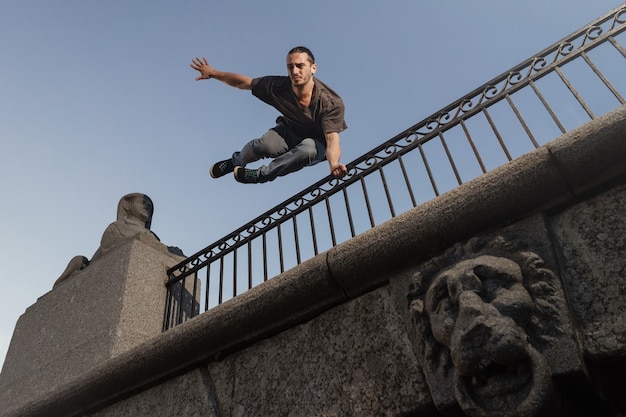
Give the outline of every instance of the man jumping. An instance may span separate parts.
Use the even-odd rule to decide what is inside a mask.
[[[276,121],[277,125],[262,136],[245,144],[241,150],[233,153],[231,158],[216,163],[210,167],[210,175],[215,179],[232,172],[237,181],[243,183],[261,183],[270,181],[326,159],[330,167],[330,173],[337,178],[341,178],[347,174],[347,167],[339,162],[341,153],[339,133],[347,128],[344,118],[345,109],[341,97],[321,81],[314,77],[317,67],[312,53],[307,47],[299,46],[288,51],[286,60],[288,76],[269,76],[253,78],[244,75],[215,70],[208,62],[206,58],[194,58],[190,67],[200,72],[196,80],[214,78],[230,86],[245,90],[251,90],[253,95],[278,110],[281,114]],[[269,164],[256,169],[248,169],[245,165],[263,158],[274,158]]]

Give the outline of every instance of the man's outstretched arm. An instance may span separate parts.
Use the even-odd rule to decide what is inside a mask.
[[[203,57],[202,59],[198,58],[193,59],[190,65],[192,69],[199,71],[200,75],[195,79],[198,80],[214,78],[230,86],[245,90],[250,90],[251,86],[252,78],[244,75],[234,73],[219,71],[215,69],[208,63],[207,59]]]
[[[339,133],[334,132],[332,133],[328,133],[325,135],[326,141],[326,158],[329,164],[331,173],[334,177],[339,178],[344,177],[347,173],[347,167],[339,162],[341,153],[340,144],[340,138]]]

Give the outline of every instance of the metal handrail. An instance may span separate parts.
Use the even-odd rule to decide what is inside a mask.
[[[343,234],[348,239],[381,223],[375,220],[375,212],[385,211],[382,222],[396,216],[401,205],[411,208],[489,170],[487,163],[495,163],[504,156],[505,163],[580,125],[625,103],[626,86],[619,84],[624,77],[607,73],[621,66],[626,68],[626,50],[618,41],[617,36],[626,30],[626,2],[608,13],[419,122],[348,164],[348,175],[341,180],[328,176],[264,213],[168,270],[168,288],[163,329],[167,329],[235,296],[303,261],[305,251],[314,256],[341,242],[341,227],[348,228]],[[489,137],[493,142],[482,155],[479,150],[480,143]],[[592,79],[600,84],[591,92],[582,91]],[[277,247],[268,244],[271,232],[276,234]],[[358,230],[357,221],[366,217],[365,230]],[[321,205],[326,209],[323,216],[316,216],[314,212]],[[597,49],[603,51],[593,60],[590,53]],[[357,203],[366,215],[357,218]],[[336,218],[345,211],[345,222],[337,222]],[[238,273],[243,267],[247,272],[243,280]],[[224,279],[228,271],[232,272],[232,281]],[[239,251],[245,249],[246,259],[239,257]],[[303,228],[308,233],[308,239],[301,238]],[[200,298],[200,287],[205,288],[204,299]],[[462,158],[454,157],[455,152],[464,152]],[[217,272],[210,266],[219,261]],[[400,183],[403,197],[397,197]],[[333,208],[333,203],[341,205],[341,210]],[[509,117],[496,117],[504,111]],[[327,223],[323,230],[318,224]],[[429,152],[440,157],[429,157]],[[394,181],[386,179],[391,174]]]

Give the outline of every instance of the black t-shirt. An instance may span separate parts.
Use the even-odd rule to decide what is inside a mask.
[[[287,125],[298,134],[325,142],[325,133],[339,133],[347,128],[344,118],[345,108],[341,97],[321,81],[314,78],[315,87],[312,99],[308,109],[300,106],[291,86],[291,80],[286,76],[268,76],[253,79],[251,87],[252,94],[264,102],[272,106],[281,113]]]

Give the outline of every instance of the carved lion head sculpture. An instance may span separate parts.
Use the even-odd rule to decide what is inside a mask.
[[[440,411],[447,415],[466,415],[474,417],[514,416],[538,416],[549,412],[553,397],[552,366],[543,352],[555,343],[564,332],[561,320],[562,316],[554,289],[560,285],[555,274],[544,266],[543,260],[536,254],[524,248],[521,242],[497,237],[489,239],[475,238],[464,244],[458,244],[439,257],[424,264],[414,276],[408,295],[409,308],[418,332],[418,355],[435,404]]]

